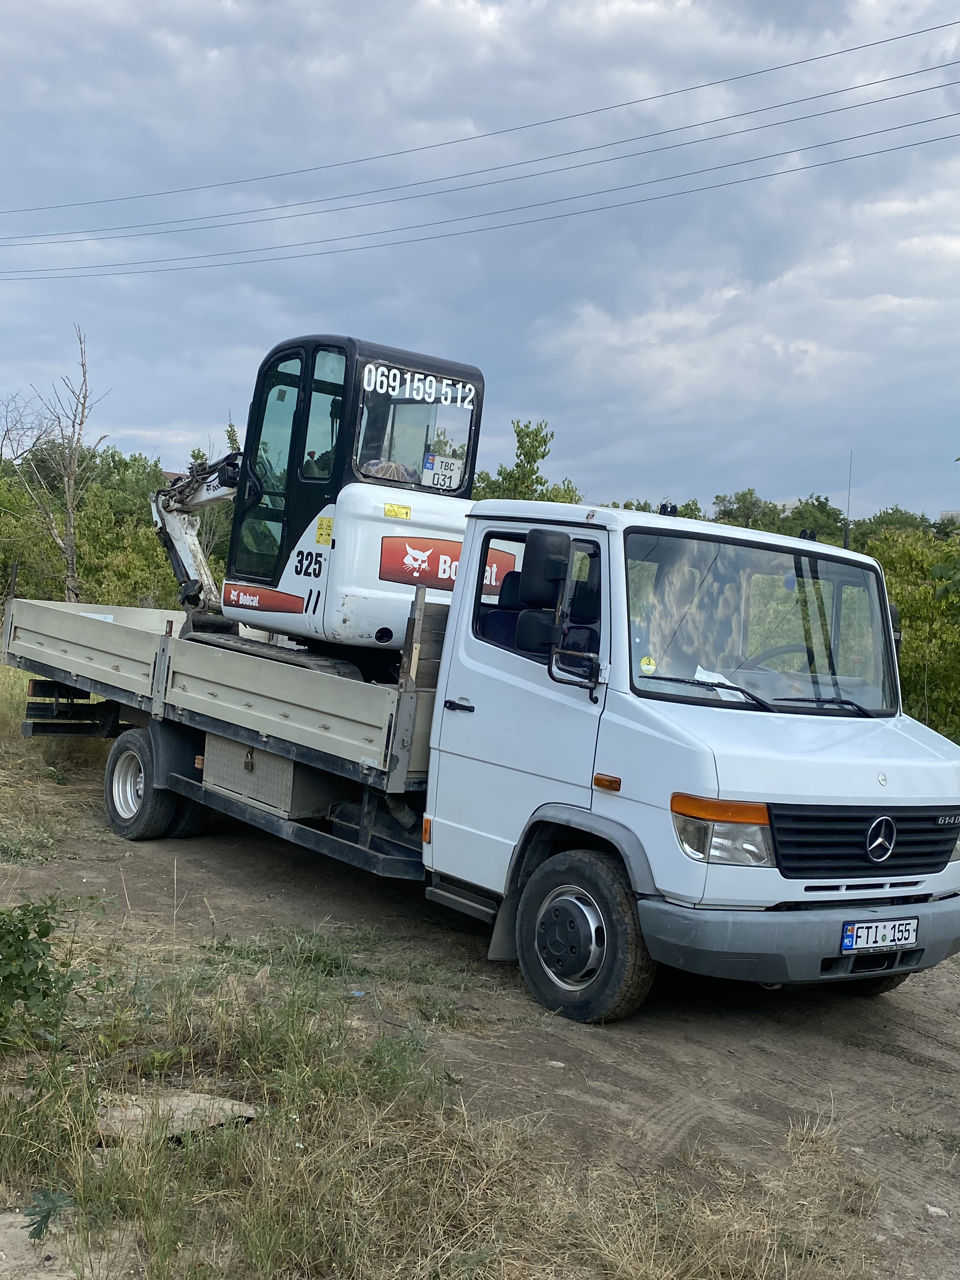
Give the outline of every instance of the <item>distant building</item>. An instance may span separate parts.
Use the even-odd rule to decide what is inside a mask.
[[[960,525],[960,510],[949,510],[940,512],[939,521],[942,522],[951,521]]]

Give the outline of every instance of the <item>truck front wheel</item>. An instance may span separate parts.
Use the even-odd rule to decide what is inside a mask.
[[[155,839],[167,834],[174,816],[178,797],[174,793],[156,786],[153,753],[149,735],[143,728],[126,730],[114,742],[107,761],[104,787],[105,805],[109,822],[115,832],[129,840]]]
[[[533,872],[521,895],[516,924],[516,943],[520,967],[528,989],[543,1006],[574,1020],[589,1023],[620,1019],[634,1012],[647,997],[657,968],[642,939],[633,895],[624,870],[613,858],[590,850],[561,852],[548,859]]]

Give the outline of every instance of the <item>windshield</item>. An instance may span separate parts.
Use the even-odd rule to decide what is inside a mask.
[[[895,680],[882,609],[879,574],[869,568],[828,558],[813,544],[810,551],[790,552],[766,547],[635,530],[626,535],[628,605],[631,630],[631,671],[633,688],[639,693],[786,711],[842,715],[893,714],[897,705]]]
[[[354,461],[361,476],[416,485],[435,491],[456,493],[462,490],[468,478],[465,472],[476,405],[476,388],[472,383],[373,362],[363,368],[361,414]]]

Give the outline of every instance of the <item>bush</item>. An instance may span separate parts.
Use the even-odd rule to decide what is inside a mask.
[[[0,908],[0,1030],[6,1029],[16,1014],[21,1014],[28,1028],[48,1026],[59,1019],[65,998],[72,984],[72,978],[66,963],[56,963],[52,957],[51,935],[59,922],[60,902],[55,896],[37,902],[27,900],[14,907]]]
[[[935,568],[956,550],[956,539],[945,542],[936,538],[931,530],[887,530],[868,545],[867,552],[879,560],[884,569],[890,599],[899,609],[903,636],[900,660],[900,675],[905,711],[951,739],[960,742],[960,629],[953,604],[937,588]]]

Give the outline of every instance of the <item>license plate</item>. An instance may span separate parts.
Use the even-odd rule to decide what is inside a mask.
[[[917,940],[918,918],[846,922],[843,926],[841,948],[843,952],[872,952],[897,950],[915,945]]]

